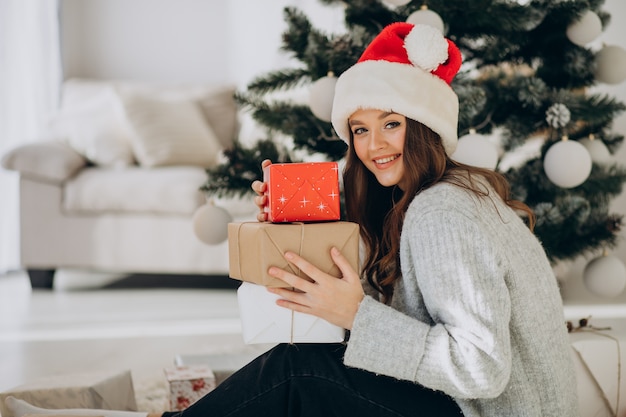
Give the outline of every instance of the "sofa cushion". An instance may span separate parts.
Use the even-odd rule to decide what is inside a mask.
[[[140,165],[147,167],[152,167],[170,165],[192,165],[208,168],[216,166],[222,146],[212,129],[208,124],[199,107],[193,100],[183,99],[165,99],[152,94],[119,91],[119,94],[128,124],[131,130],[131,142],[135,156]]]
[[[86,95],[83,100],[76,100],[66,103],[50,122],[51,133],[56,137],[64,139],[74,150],[82,155],[94,164],[104,166],[127,166],[135,164],[135,160],[131,146],[131,133],[125,121],[123,111],[115,91],[112,86],[105,86],[90,95]]]
[[[235,87],[230,85],[192,84],[166,84],[126,82],[116,82],[116,89],[123,93],[142,93],[156,98],[174,100],[191,100],[198,105],[203,115],[224,148],[229,148],[238,134],[239,124],[236,104],[234,99]]]
[[[144,168],[135,166],[123,169],[116,169],[100,167],[90,167],[83,170],[76,176],[65,184],[63,205],[65,211],[73,213],[145,213],[187,215],[192,216],[196,209],[207,200],[199,188],[206,180],[206,173],[202,168],[177,166],[154,168]]]
[[[235,89],[228,86],[223,87],[215,87],[198,91],[194,97],[204,116],[215,133],[224,148],[230,147],[237,136],[239,127],[237,107],[234,98]]]
[[[65,81],[63,86],[61,107],[75,106],[99,95],[103,91],[112,87],[123,93],[140,93],[147,94],[163,99],[176,99],[193,100],[199,107],[208,123],[224,148],[229,147],[238,133],[238,119],[237,108],[234,98],[236,90],[235,85],[220,85],[205,83],[190,84],[186,83],[164,83],[121,80],[105,80],[82,78],[72,78]]]

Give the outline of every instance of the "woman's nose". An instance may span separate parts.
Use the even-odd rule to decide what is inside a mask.
[[[375,150],[380,149],[384,147],[385,143],[384,135],[378,132],[374,131],[372,131],[370,135],[369,147],[371,150]]]

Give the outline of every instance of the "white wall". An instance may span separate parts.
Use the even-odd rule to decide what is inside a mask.
[[[134,78],[161,81],[226,81],[231,50],[227,46],[227,36],[223,36],[228,31],[228,2],[222,1],[188,0],[165,1],[143,0],[63,0],[61,4],[63,62],[66,77],[79,76],[89,76],[99,78]]]
[[[309,15],[316,14],[315,26],[330,31],[341,28],[342,14],[335,8],[324,7],[315,0],[138,0],[61,0],[61,8],[64,73],[66,77],[122,78],[155,81],[169,81],[234,83],[243,87],[253,78],[272,69],[282,68],[289,64],[289,57],[279,50],[281,35],[286,27],[283,16],[283,8],[288,5],[294,5]]]
[[[283,68],[290,63],[289,57],[279,50],[281,35],[286,27],[283,18],[283,6],[294,5],[304,11],[316,27],[334,33],[342,31],[342,10],[326,7],[316,0],[67,0],[62,0],[62,32],[65,72],[66,77],[132,78],[158,81],[221,82],[233,83],[242,88],[253,78],[270,70]],[[622,0],[606,0],[604,8],[612,15],[612,23],[598,42],[621,45],[626,48],[626,2]],[[615,86],[599,86],[599,90],[606,91],[626,103],[626,82]],[[586,260],[579,260],[568,272],[566,278],[579,282]],[[626,214],[626,192],[613,202],[613,211]],[[615,252],[626,264],[626,229],[621,233],[622,242]],[[615,122],[615,131],[626,134],[626,115],[621,115]],[[615,155],[618,160],[626,162],[626,145]]]
[[[316,0],[229,0],[229,25],[231,46],[234,52],[230,64],[230,72],[236,84],[244,86],[254,78],[271,70],[284,68],[294,63],[286,53],[279,50],[282,34],[287,27],[284,18],[283,9],[287,6],[293,6],[304,12],[313,23],[316,28],[332,33],[337,33],[343,30],[343,14],[341,8],[325,6]]]

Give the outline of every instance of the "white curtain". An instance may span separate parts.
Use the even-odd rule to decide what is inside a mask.
[[[46,119],[57,105],[62,72],[60,53],[59,14],[59,0],[0,0],[0,156],[16,146],[37,140],[44,132],[43,126]],[[19,221],[17,175],[0,167],[0,273],[19,269]]]

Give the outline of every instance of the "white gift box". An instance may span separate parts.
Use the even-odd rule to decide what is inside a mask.
[[[28,402],[38,407],[53,409],[66,409],[70,408],[91,409],[126,410],[133,411],[137,409],[136,405],[135,394],[130,371],[114,372],[58,375],[47,377],[42,377],[4,392],[0,394],[0,414],[4,417],[14,417],[5,405],[4,400],[8,395]]]
[[[237,292],[240,315],[242,326],[243,339],[246,344],[267,343],[332,343],[343,342],[345,335],[345,330],[317,317],[307,314],[292,311],[286,308],[276,305],[276,300],[281,298],[275,294],[270,293],[266,287],[261,285],[243,282]]]
[[[579,401],[581,416],[605,417],[626,416],[626,366],[625,357],[626,343],[626,336],[612,330],[603,330],[599,331],[578,331],[570,334],[572,353],[576,370]]]

